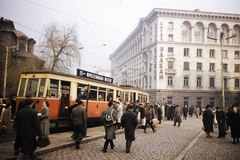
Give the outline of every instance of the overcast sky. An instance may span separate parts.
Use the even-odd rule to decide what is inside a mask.
[[[98,68],[103,69],[110,69],[110,62],[109,57],[137,25],[140,18],[145,17],[155,8],[177,9],[188,10],[200,9],[200,11],[240,14],[240,0],[0,0],[0,16],[13,21],[16,29],[25,33],[28,37],[36,40],[37,45],[44,27],[52,22],[57,22],[62,25],[77,25],[78,36],[83,49],[81,49],[81,55],[82,59],[81,64],[75,64],[75,68],[72,69],[72,73],[76,75],[76,68],[80,68],[88,71],[95,72]],[[35,52],[39,51],[36,46]]]

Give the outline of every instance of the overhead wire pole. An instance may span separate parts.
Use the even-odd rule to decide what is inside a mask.
[[[222,102],[221,106],[222,104],[221,108],[224,109],[225,107],[225,87],[224,82],[223,67],[224,69],[223,64],[223,55],[222,50],[223,52],[222,47],[222,40],[228,40],[237,36],[236,34],[232,36],[226,38],[222,38],[224,37],[224,32],[221,32],[220,35],[220,39],[219,39],[220,41],[221,55],[220,54],[221,58],[220,56],[221,60],[221,91],[222,89],[221,95],[222,101],[220,102]],[[218,39],[207,36],[208,39],[217,40],[218,40]]]
[[[0,43],[4,48],[5,46],[6,51],[5,64],[4,77],[3,92],[3,96],[5,99],[6,95],[6,87],[7,77],[7,73],[8,59],[9,47],[0,42]],[[10,49],[15,48],[17,48],[17,46],[14,46],[10,47]]]

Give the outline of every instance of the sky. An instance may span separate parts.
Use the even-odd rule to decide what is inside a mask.
[[[200,9],[200,11],[216,12],[225,13],[240,14],[240,0],[0,0],[0,16],[13,21],[16,29],[21,31],[26,34],[29,38],[33,38],[36,42],[34,54],[38,55],[39,50],[37,46],[40,42],[40,38],[43,32],[44,27],[53,22],[66,26],[77,25],[77,32],[80,44],[81,64],[74,64],[71,70],[71,74],[76,74],[76,70],[77,68],[93,72],[99,69],[111,69],[111,64],[109,57],[132,31],[136,28],[140,18],[145,17],[155,8],[191,10]]]

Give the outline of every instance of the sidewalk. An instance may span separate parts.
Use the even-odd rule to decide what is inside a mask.
[[[70,136],[72,135],[72,132],[65,132],[61,133],[53,134],[49,135],[49,140],[50,138],[51,143],[49,146],[41,148],[37,148],[35,151],[35,154],[38,155],[45,153],[50,152],[63,148],[75,145],[74,142]],[[11,142],[3,143],[0,144],[0,152],[1,152],[0,156],[0,160],[5,160],[16,159],[16,156],[14,156],[14,152],[13,148],[14,144],[14,141]],[[84,138],[83,139],[81,143],[85,143],[91,141],[101,138],[103,138],[105,134],[104,127],[102,126],[98,126],[100,127],[88,128],[87,132],[87,136]],[[117,130],[116,133],[117,134],[123,133],[123,129],[119,129],[121,130]]]

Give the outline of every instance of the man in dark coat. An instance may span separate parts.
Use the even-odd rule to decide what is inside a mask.
[[[206,137],[208,138],[212,138],[212,136],[210,136],[210,132],[213,132],[213,115],[211,110],[211,106],[209,105],[207,105],[205,110],[203,114],[203,119],[202,119],[204,127],[204,131],[206,132]]]
[[[144,120],[145,116],[145,110],[142,105],[143,104],[139,104],[140,108],[139,106],[140,118],[140,127],[141,127],[145,126],[146,125],[141,122]]]
[[[73,109],[71,115],[71,119],[73,123],[73,131],[76,136],[75,145],[76,145],[76,149],[77,149],[81,148],[79,146],[81,141],[86,134],[86,127],[85,127],[87,122],[86,109],[83,105],[83,102],[81,100],[77,100],[78,106]]]
[[[37,147],[36,134],[36,132],[40,139],[41,137],[42,139],[42,135],[38,118],[37,114],[38,114],[36,110],[32,109],[33,104],[33,100],[31,98],[27,98],[25,101],[26,106],[18,112],[17,121],[17,127],[21,140],[22,143],[21,144],[20,154],[18,155],[17,160],[22,160],[27,158],[27,154],[29,159],[37,159],[35,155],[34,156],[34,151]]]
[[[218,125],[219,134],[217,138],[221,138],[224,139],[225,137],[226,129],[225,125],[226,127],[226,116],[225,112],[220,109],[220,107],[216,107],[216,118]]]
[[[116,139],[115,130],[116,132],[116,126],[115,124],[109,125],[106,124],[105,119],[106,115],[110,115],[112,112],[112,115],[116,117],[117,120],[117,112],[114,108],[113,110],[113,104],[111,100],[108,104],[108,108],[102,111],[102,113],[101,120],[104,125],[105,133],[105,137],[104,137],[106,140],[104,144],[104,146],[102,150],[103,153],[107,152],[107,149],[110,142],[111,148],[112,149],[114,149],[114,146],[113,139]]]
[[[121,119],[121,123],[124,128],[125,132],[126,146],[126,153],[130,153],[130,150],[132,142],[133,141],[135,140],[135,129],[138,123],[137,116],[137,114],[133,112],[133,106],[130,105],[128,108],[130,109],[124,113]]]
[[[77,104],[78,99],[76,99],[75,102],[75,104],[71,105],[72,106],[65,108],[68,109],[69,113],[69,122],[72,129],[73,130],[73,121],[71,119],[71,114],[73,109],[78,106],[78,102]],[[75,133],[73,132],[73,135],[72,133],[71,137],[75,142],[76,138],[77,138]]]

